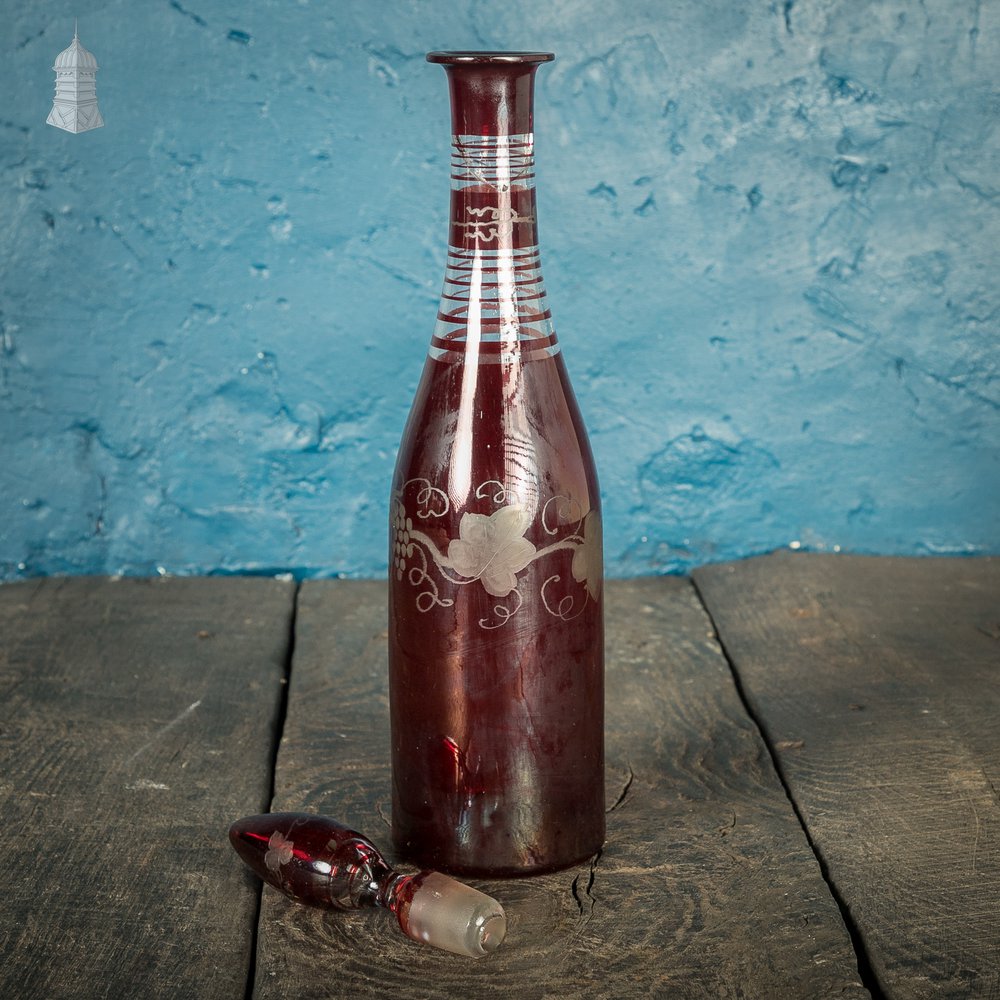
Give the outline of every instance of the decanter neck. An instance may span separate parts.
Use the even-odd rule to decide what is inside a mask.
[[[432,52],[427,55],[427,61],[444,65],[448,74],[450,87],[453,133],[463,135],[500,136],[531,133],[533,129],[533,97],[534,75],[538,65],[554,58],[553,53],[537,52],[484,52],[456,51],[452,52]]]
[[[547,53],[431,53],[427,60],[444,64],[449,76],[452,119],[451,200],[448,265],[431,356],[448,358],[470,339],[482,344],[486,354],[509,352],[529,341],[531,349],[553,354],[557,349],[540,270],[535,192],[533,118],[534,75],[538,64],[553,58]]]
[[[511,250],[538,245],[534,187],[533,93],[535,72],[540,56],[513,54],[508,61],[498,61],[500,53],[437,54],[445,64],[449,79],[452,117],[452,151],[451,168],[452,208],[449,237],[449,246],[465,250]]]

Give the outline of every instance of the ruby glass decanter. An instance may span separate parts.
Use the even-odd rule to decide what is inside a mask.
[[[554,58],[551,53],[433,52],[427,60],[444,66],[449,77],[453,126],[448,260],[441,302],[427,360],[400,446],[391,495],[389,618],[389,668],[392,741],[392,832],[399,854],[424,866],[466,875],[501,876],[539,873],[572,865],[598,851],[604,838],[602,534],[599,491],[592,455],[555,334],[540,271],[534,178],[533,87],[537,66]]]

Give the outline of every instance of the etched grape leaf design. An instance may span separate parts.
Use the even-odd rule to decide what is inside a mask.
[[[530,524],[530,515],[519,505],[507,505],[489,515],[464,513],[459,524],[459,538],[450,541],[447,555],[449,563],[460,575],[475,579],[479,579],[487,593],[496,597],[505,597],[517,587],[516,575],[531,562],[536,552],[536,546],[522,536]]]
[[[265,855],[265,864],[268,869],[274,872],[278,872],[281,866],[288,863],[293,858],[294,846],[292,841],[285,838],[280,831],[274,831],[268,841],[268,849]]]

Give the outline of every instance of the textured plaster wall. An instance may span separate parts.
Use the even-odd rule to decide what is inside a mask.
[[[1000,5],[983,0],[737,2],[733,0],[509,0],[505,2],[106,0],[0,3],[0,577],[63,572],[283,571],[366,576],[385,572],[386,497],[394,453],[432,327],[444,260],[449,130],[444,72],[423,62],[428,48],[554,48],[558,62],[540,70],[537,123],[543,260],[556,322],[598,458],[606,501],[608,570],[617,575],[668,571],[785,546],[913,554],[1000,551],[1000,393],[997,285]],[[52,100],[52,58],[69,43],[76,15],[83,44],[96,54],[104,130],[74,136],[43,124]]]

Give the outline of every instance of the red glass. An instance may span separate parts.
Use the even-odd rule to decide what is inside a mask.
[[[445,65],[450,80],[453,129],[452,190],[448,265],[436,329],[398,455],[391,502],[389,642],[393,783],[392,835],[398,852],[422,865],[456,873],[493,876],[538,873],[571,865],[599,850],[604,837],[602,556],[600,498],[592,454],[555,335],[540,273],[535,202],[532,112],[534,70],[553,56],[545,53],[431,53],[427,60]]]
[[[371,907],[383,908],[394,914],[403,933],[416,940],[456,954],[477,958],[490,954],[502,943],[506,933],[506,917],[502,907],[491,897],[438,873],[426,871],[406,876],[391,869],[372,842],[328,817],[298,813],[275,813],[250,816],[231,824],[229,835],[231,844],[247,865],[263,880],[297,902],[326,909],[357,910]]]

